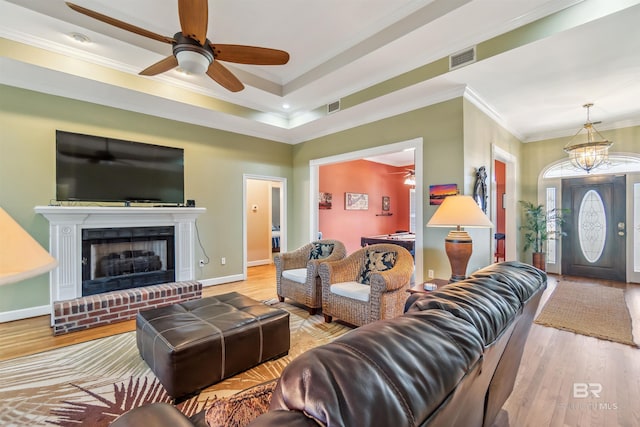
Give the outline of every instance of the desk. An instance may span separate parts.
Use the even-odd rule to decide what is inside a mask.
[[[361,246],[365,246],[373,244],[381,243],[388,244],[396,244],[401,246],[405,248],[414,255],[415,238],[415,234],[411,233],[391,233],[393,234],[377,235],[378,236],[361,237]]]

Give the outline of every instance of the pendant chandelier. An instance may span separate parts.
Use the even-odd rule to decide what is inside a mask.
[[[587,109],[587,120],[583,127],[578,131],[564,148],[564,150],[569,156],[571,163],[576,167],[582,169],[588,173],[592,170],[608,163],[608,150],[614,143],[605,139],[595,128],[589,117],[589,110],[593,105],[591,102],[582,106]],[[586,141],[584,142],[577,140],[578,136],[586,130]]]

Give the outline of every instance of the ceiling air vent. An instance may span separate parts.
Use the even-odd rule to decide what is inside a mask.
[[[453,54],[449,56],[449,69],[451,70],[467,65],[476,61],[476,47],[475,46]]]
[[[327,114],[331,114],[336,112],[340,110],[340,100],[338,100],[331,103],[327,104]]]

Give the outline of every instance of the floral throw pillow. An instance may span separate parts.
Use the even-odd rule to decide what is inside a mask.
[[[313,246],[308,259],[323,259],[328,257],[332,252],[334,248],[334,243],[319,243],[315,242],[317,243],[313,243]]]
[[[394,267],[397,259],[397,252],[385,252],[373,250],[367,250],[365,256],[365,261],[357,282],[368,285],[370,284],[370,277],[372,273],[374,273],[388,270]]]

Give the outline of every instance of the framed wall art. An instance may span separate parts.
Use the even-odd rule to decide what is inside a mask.
[[[382,196],[382,211],[385,212],[389,211],[390,209],[390,197],[388,196]]]
[[[319,209],[331,209],[332,207],[332,193],[326,192],[320,192],[319,195]]]
[[[430,205],[440,205],[444,199],[449,196],[458,194],[457,184],[442,184],[438,185],[431,185],[429,188],[429,201]]]
[[[355,193],[345,192],[345,210],[368,210],[368,194],[362,193]]]

